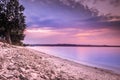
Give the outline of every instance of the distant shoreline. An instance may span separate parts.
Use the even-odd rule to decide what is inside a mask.
[[[23,46],[44,46],[57,47],[120,47],[119,45],[85,45],[73,44],[26,44]]]

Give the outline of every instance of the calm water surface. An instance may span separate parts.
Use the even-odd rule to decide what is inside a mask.
[[[119,72],[120,72],[120,48],[112,47],[28,47],[42,52],[46,52],[45,53],[60,57],[66,59],[74,61],[80,63],[87,64],[93,66],[104,68],[105,68]]]

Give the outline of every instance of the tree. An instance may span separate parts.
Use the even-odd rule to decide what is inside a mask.
[[[25,17],[23,13],[23,12],[25,8],[24,8],[22,4],[21,6],[18,0],[0,0],[1,7],[0,9],[0,13],[2,16],[2,17],[0,21],[1,23],[0,22],[1,26],[0,25],[1,29],[2,27],[4,28],[3,31],[5,33],[3,33],[5,36],[5,40],[10,44],[14,44],[21,43],[21,40],[25,39],[24,38],[24,33],[23,33],[26,27],[25,21]],[[21,37],[23,38],[20,38]]]

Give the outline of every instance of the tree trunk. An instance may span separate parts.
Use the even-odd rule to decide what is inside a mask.
[[[11,30],[7,30],[5,36],[7,38],[5,38],[7,42],[7,43],[12,44],[11,40],[10,31]]]

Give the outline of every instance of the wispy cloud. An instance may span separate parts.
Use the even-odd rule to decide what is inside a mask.
[[[120,44],[119,39],[120,41],[119,33],[120,35],[120,15],[118,14],[119,12],[120,7],[118,6],[112,5],[108,2],[114,1],[112,0],[93,0],[91,3],[91,0],[26,0],[21,2],[25,5],[26,11],[25,9],[25,14],[27,17],[27,19],[26,19],[28,27],[25,33],[26,35],[25,42],[36,43],[60,43],[58,42],[65,43],[84,43],[88,44],[93,43],[97,44],[97,43],[101,44],[105,43],[106,44]],[[116,2],[114,3],[120,2],[117,0],[113,0]]]
[[[25,42],[27,43],[31,42],[29,43],[69,43],[84,44],[120,44],[119,41],[120,40],[119,35],[115,35],[119,33],[119,31],[114,30],[105,28],[103,29],[94,29],[88,30],[75,28],[71,28],[57,29],[47,27],[45,28],[31,28],[27,29],[25,33],[26,35]]]
[[[43,0],[37,1],[39,0],[34,0],[34,3],[31,4],[29,1],[29,0],[28,0],[23,3],[28,5],[25,5],[26,9],[25,13],[27,17],[27,23],[28,27],[32,27],[34,25],[39,25],[39,27],[45,27],[60,28],[70,27],[87,28],[101,28],[110,26],[110,28],[116,28],[118,29],[120,25],[119,26],[120,20],[120,16],[103,15],[97,15],[98,13],[90,8],[82,6],[84,5],[82,4],[86,2],[86,5],[90,6],[89,5],[91,4],[87,4],[87,0],[56,0],[50,0],[52,1],[47,0]]]

